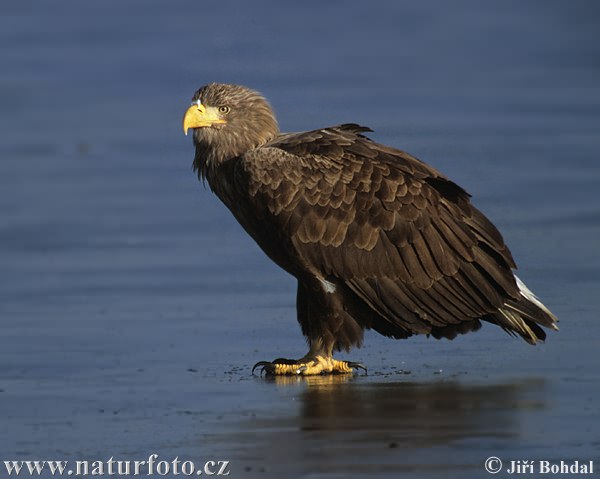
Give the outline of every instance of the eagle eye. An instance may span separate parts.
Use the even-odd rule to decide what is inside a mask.
[[[218,109],[219,112],[223,114],[226,114],[230,112],[230,107],[226,106],[220,106]]]

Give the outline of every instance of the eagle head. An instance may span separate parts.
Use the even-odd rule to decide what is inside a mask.
[[[237,157],[250,150],[260,146],[276,137],[279,131],[276,119],[271,107],[265,98],[257,92],[245,87],[229,84],[212,83],[202,87],[194,94],[191,105],[184,114],[183,127],[186,136],[189,129],[193,129],[193,139],[196,149],[195,167],[202,170],[205,166],[218,164],[229,159]]]

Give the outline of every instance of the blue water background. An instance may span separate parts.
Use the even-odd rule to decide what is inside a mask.
[[[0,316],[0,459],[145,459],[150,453],[193,460],[230,459],[237,478],[287,473],[289,477],[484,477],[483,461],[489,456],[511,459],[594,460],[600,470],[599,394],[600,272],[600,5],[593,1],[274,2],[90,1],[4,2],[0,9]],[[283,130],[298,131],[351,121],[372,127],[372,139],[402,148],[440,169],[472,194],[474,203],[499,226],[517,261],[521,277],[559,317],[561,330],[534,348],[491,326],[452,342],[418,338],[397,342],[368,333],[365,347],[348,355],[369,365],[369,377],[267,381],[248,376],[255,361],[304,355],[305,345],[295,321],[295,281],[267,260],[216,198],[198,182],[191,170],[192,144],[181,132],[181,116],[196,88],[211,81],[245,84],[261,91],[271,100]]]

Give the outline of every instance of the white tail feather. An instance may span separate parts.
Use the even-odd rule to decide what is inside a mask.
[[[536,296],[518,277],[516,274],[514,276],[521,295],[533,303],[549,315],[553,317],[553,314],[549,310]]]

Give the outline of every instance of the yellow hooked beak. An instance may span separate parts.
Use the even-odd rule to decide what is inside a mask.
[[[189,128],[196,128],[209,127],[215,124],[223,124],[227,122],[220,117],[217,107],[208,107],[204,105],[198,100],[192,103],[190,107],[186,111],[183,118],[183,129],[185,134],[187,135]]]

